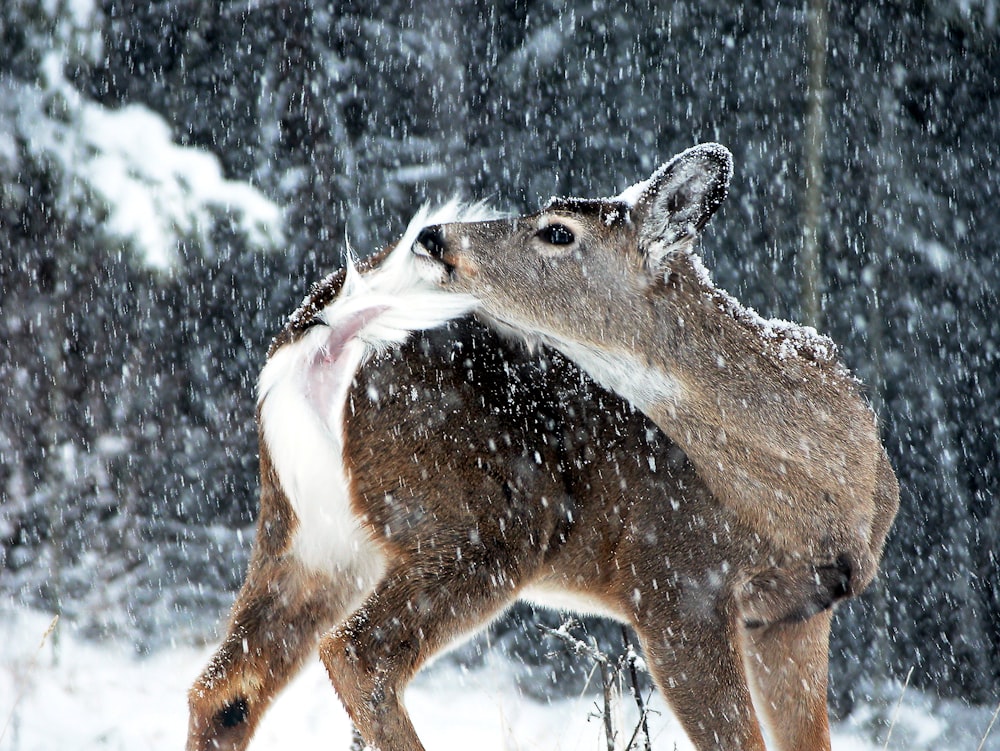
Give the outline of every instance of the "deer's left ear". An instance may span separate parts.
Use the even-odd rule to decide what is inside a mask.
[[[654,270],[672,252],[691,243],[726,197],[733,170],[732,154],[720,144],[706,143],[691,148],[676,156],[657,170],[649,180],[631,190],[639,189],[633,204],[632,216],[639,226],[640,249],[647,255],[647,262]]]

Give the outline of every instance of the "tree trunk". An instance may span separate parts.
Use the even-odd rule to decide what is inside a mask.
[[[820,255],[820,236],[822,228],[823,160],[825,73],[828,33],[826,0],[810,0],[808,11],[809,31],[809,87],[807,95],[806,136],[804,147],[805,169],[805,199],[803,211],[800,269],[801,316],[805,323],[819,327],[821,314],[822,266]]]

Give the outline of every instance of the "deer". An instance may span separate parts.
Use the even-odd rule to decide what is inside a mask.
[[[774,651],[781,640],[759,642],[757,629],[794,628],[813,645],[828,640],[830,606],[862,592],[874,578],[899,501],[899,485],[879,436],[877,421],[857,380],[839,360],[834,342],[811,327],[764,318],[715,285],[695,247],[701,232],[727,196],[733,171],[732,154],[722,145],[711,143],[694,146],[666,162],[647,179],[608,199],[552,198],[536,213],[524,216],[427,226],[411,248],[424,278],[445,293],[477,297],[479,313],[501,327],[562,353],[595,381],[647,416],[686,456],[709,492],[724,527],[713,532],[732,541],[739,536],[751,549],[700,562],[720,580],[709,607],[719,632],[733,637],[728,648],[701,646],[711,654],[719,680],[714,693],[677,680],[694,667],[676,659],[677,627],[672,613],[660,635],[641,634],[655,679],[699,748],[764,749],[750,694],[759,689],[760,677],[801,658]],[[757,702],[764,710],[773,701],[791,733],[777,740],[781,748],[828,748],[815,696],[794,707],[770,694]],[[685,719],[700,698],[720,713],[707,736],[693,730]],[[751,645],[738,660],[740,640]],[[756,676],[748,685],[742,668]]]
[[[446,289],[415,248],[447,252],[426,234],[431,226],[440,240],[499,219],[483,209],[449,206],[435,213],[419,212],[398,242],[365,260],[349,264],[316,284],[274,339],[258,381],[259,508],[250,562],[220,644],[189,691],[188,751],[247,748],[263,715],[283,688],[317,650],[340,700],[367,746],[384,751],[423,750],[403,703],[403,690],[417,671],[436,655],[487,626],[517,601],[618,619],[634,628],[655,681],[697,749],[761,748],[759,720],[769,724],[775,745],[784,750],[830,748],[826,700],[830,606],[845,589],[823,560],[788,567],[781,538],[755,527],[712,489],[683,449],[630,401],[596,383],[571,359],[478,312],[481,298]]]

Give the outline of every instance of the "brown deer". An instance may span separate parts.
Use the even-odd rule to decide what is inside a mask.
[[[810,328],[763,319],[714,286],[693,247],[696,237],[725,197],[733,169],[730,152],[718,144],[703,144],[676,156],[645,181],[610,199],[552,199],[540,213],[518,218],[426,227],[412,247],[426,279],[444,290],[477,296],[481,312],[562,352],[598,382],[623,397],[653,420],[686,454],[726,521],[718,536],[742,539],[753,551],[746,557],[727,553],[716,595],[709,606],[722,630],[736,638],[742,627],[753,645],[755,629],[799,619],[797,628],[817,642],[826,640],[827,617],[821,614],[833,601],[862,592],[875,575],[885,539],[898,507],[898,485],[878,435],[877,423],[856,382],[837,360],[833,343]],[[736,658],[718,663],[720,693],[708,706],[722,707],[714,741],[692,733],[699,747],[763,748]],[[661,645],[643,635],[657,681],[689,729],[684,702],[706,701],[710,695],[676,690],[678,664],[673,620],[665,616]],[[790,660],[768,646],[757,653],[770,655],[753,672],[780,670]],[[781,713],[782,721],[801,731],[805,703]],[[816,734],[792,748],[823,747]],[[703,570],[712,571],[713,561],[705,559]]]
[[[823,610],[843,589],[822,565],[786,568],[781,547],[712,494],[683,452],[629,403],[593,383],[574,364],[553,351],[529,348],[463,314],[475,303],[462,295],[444,295],[422,280],[410,249],[421,228],[447,217],[417,217],[399,244],[360,265],[334,274],[315,287],[275,340],[259,381],[260,508],[252,558],[223,642],[191,690],[188,750],[244,749],[269,704],[317,646],[345,708],[368,744],[383,751],[422,749],[401,700],[406,683],[429,658],[456,640],[482,628],[518,598],[618,618],[637,629],[657,683],[699,749],[762,748],[750,689],[781,750],[829,748],[826,704],[828,611]]]

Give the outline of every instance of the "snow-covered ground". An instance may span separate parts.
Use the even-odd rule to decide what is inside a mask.
[[[63,624],[57,644],[50,637],[39,647],[50,621],[40,614],[7,611],[0,620],[0,722],[7,726],[0,743],[2,751],[49,751],[53,749],[147,749],[183,749],[186,726],[185,690],[206,662],[210,648],[180,647],[139,658],[129,648],[74,639],[71,626]],[[520,694],[501,657],[476,670],[465,670],[446,660],[420,674],[407,694],[407,704],[419,733],[430,751],[475,747],[487,751],[600,751],[606,747],[593,696],[542,703]],[[314,661],[280,697],[264,720],[250,749],[348,749],[350,726],[320,665]],[[918,695],[907,694],[892,734],[890,749],[945,748],[976,750],[992,713],[978,709],[965,719],[972,726],[964,734],[954,727],[957,714]],[[835,727],[833,746],[839,751],[873,751],[884,748],[884,737],[873,741],[862,711],[855,722]],[[681,751],[692,748],[661,702],[654,700],[651,724],[654,748]],[[635,708],[623,704],[618,725],[630,734],[635,722]],[[949,716],[948,723],[934,712]],[[981,748],[997,748],[989,742]]]

